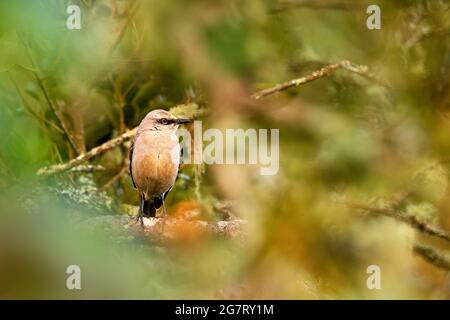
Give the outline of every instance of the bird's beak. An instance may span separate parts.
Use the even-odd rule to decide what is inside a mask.
[[[177,120],[176,118],[176,123],[178,124],[182,124],[191,123],[192,121],[191,119],[185,118],[178,118]]]

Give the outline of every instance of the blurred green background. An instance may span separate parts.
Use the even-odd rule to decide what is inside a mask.
[[[395,208],[421,222],[450,230],[449,158],[450,154],[450,4],[444,0],[376,1],[381,9],[381,30],[368,30],[366,8],[375,1],[350,1],[255,0],[241,1],[72,0],[20,0],[0,2],[0,298],[131,298],[148,299],[167,298],[372,299],[450,299],[449,271],[432,265],[413,253],[413,244],[418,241],[445,253],[450,249],[448,242],[419,234],[411,226],[383,216],[366,214],[347,204],[362,203],[375,208]],[[137,126],[148,111],[190,103],[200,109],[194,110],[209,128],[280,128],[280,170],[276,176],[261,176],[256,166],[208,165],[185,165],[167,203],[170,216],[194,210],[200,218],[215,221],[226,219],[213,209],[218,202],[233,201],[232,216],[247,220],[244,235],[238,239],[179,231],[181,240],[164,246],[122,223],[139,202],[129,176],[127,143],[91,159],[90,164],[103,167],[93,172],[68,172],[40,178],[35,172],[46,165],[63,163]],[[344,70],[337,70],[326,77],[252,102],[251,93],[308,74],[324,66],[344,59],[366,67],[388,86]],[[81,266],[82,290],[66,290],[66,267],[72,264]],[[81,30],[67,30],[67,5],[76,3],[81,9]],[[382,289],[367,289],[367,266],[380,265]]]

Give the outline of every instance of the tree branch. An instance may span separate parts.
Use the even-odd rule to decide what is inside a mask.
[[[85,165],[79,165],[74,167],[69,170],[71,172],[81,173],[90,172],[88,173],[100,171],[104,171],[108,170],[104,167],[100,165],[93,165],[87,164]]]
[[[409,215],[397,210],[386,208],[375,208],[363,205],[345,202],[345,204],[350,207],[358,209],[371,213],[387,216],[410,225],[417,230],[425,234],[437,237],[450,242],[450,234],[436,226],[419,221],[415,216]],[[437,267],[447,270],[450,270],[450,257],[440,253],[431,246],[427,246],[415,241],[413,248],[413,253],[420,255],[423,259]]]
[[[328,65],[318,70],[317,70],[306,76],[291,80],[285,82],[274,86],[269,88],[258,91],[251,95],[251,98],[257,100],[263,97],[279,92],[283,91],[292,87],[299,86],[324,77],[328,76],[336,70],[340,69],[344,69],[350,72],[354,73],[384,86],[389,87],[389,84],[382,80],[377,77],[368,71],[368,67],[356,65],[347,60],[343,60],[343,61],[336,63]]]
[[[85,153],[73,159],[68,162],[61,164],[53,165],[39,169],[37,173],[38,176],[46,176],[67,171],[67,170],[79,165],[88,160],[111,149],[120,145],[134,137],[137,130],[137,127],[128,131],[117,137],[106,142],[101,145],[96,147]]]
[[[111,186],[112,186],[114,182],[121,178],[127,171],[128,167],[125,161],[124,163],[118,172],[105,183],[105,184],[98,190],[103,191],[107,189]]]
[[[230,239],[240,239],[244,232],[246,221],[241,219],[214,221],[194,220],[190,220],[170,218],[148,218],[144,217],[144,230],[136,220],[136,217],[132,216],[122,220],[125,228],[131,228],[137,232],[141,232],[146,236],[150,237],[155,240],[158,240],[162,242],[181,240],[188,234],[206,235],[210,235],[229,238]]]
[[[413,249],[414,253],[420,255],[423,259],[437,267],[445,270],[450,271],[450,259],[445,255],[439,252],[433,248],[429,246],[424,245],[420,243],[416,242],[414,245]]]
[[[409,215],[398,210],[391,209],[387,208],[376,208],[358,204],[347,204],[348,206],[368,212],[382,215],[390,217],[410,225],[417,230],[427,235],[434,236],[447,241],[450,242],[450,234],[443,230],[431,224],[426,223],[419,220],[413,215]]]

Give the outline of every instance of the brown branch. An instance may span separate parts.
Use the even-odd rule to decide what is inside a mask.
[[[150,237],[155,240],[158,240],[162,242],[182,240],[188,234],[206,235],[224,237],[231,239],[241,239],[244,234],[244,229],[247,222],[244,220],[239,219],[215,221],[193,220],[180,219],[168,217],[164,219],[160,218],[148,218],[144,217],[144,227],[143,229],[134,216],[130,216],[125,219],[121,220],[125,228],[131,228],[137,232],[141,232],[146,236]]]
[[[358,75],[385,87],[390,88],[390,84],[386,81],[380,78],[374,74],[370,72],[368,67],[363,65],[358,65],[354,64],[347,60],[344,60],[340,62],[340,63],[343,69],[344,69],[350,72]]]
[[[79,165],[69,169],[69,172],[73,172],[80,173],[89,172],[104,171],[108,170],[106,168],[100,165],[93,165],[88,164],[84,165]]]
[[[346,203],[348,206],[368,212],[382,215],[390,217],[410,225],[417,230],[427,235],[433,236],[450,242],[450,234],[436,226],[418,220],[415,216],[404,213],[398,210],[391,209],[387,208],[376,208],[358,204],[352,204]]]
[[[38,83],[39,86],[44,95],[46,101],[48,105],[57,118],[64,133],[70,144],[74,151],[78,153],[78,150],[76,145],[72,138],[72,137],[66,125],[62,115],[59,110],[57,110],[53,103],[51,101],[49,97],[49,95],[43,83],[41,78],[39,77],[37,73],[33,72],[33,74]]]
[[[127,171],[128,166],[127,165],[125,161],[124,165],[122,165],[121,169],[111,178],[98,190],[103,191],[109,188],[112,184],[123,176]]]
[[[450,258],[447,256],[439,252],[433,248],[429,246],[424,245],[420,243],[416,242],[414,245],[413,249],[414,253],[420,255],[423,259],[437,267],[445,270],[450,271]]]
[[[257,100],[263,97],[279,92],[283,91],[292,87],[299,86],[310,82],[330,75],[334,71],[340,69],[344,69],[348,71],[364,77],[368,79],[376,82],[384,86],[389,86],[388,84],[369,72],[367,66],[361,66],[353,64],[347,60],[340,61],[342,62],[327,65],[321,69],[317,70],[306,76],[284,82],[275,86],[258,91],[251,95],[251,98]]]
[[[85,138],[84,121],[81,105],[73,104],[67,111],[72,121],[72,127],[73,139],[78,149],[80,154],[86,152]],[[59,104],[63,106],[63,103]]]
[[[425,39],[436,36],[445,36],[443,37],[450,35],[450,29],[446,28],[442,28],[432,29],[433,28],[425,30],[421,29],[417,32],[416,32],[406,41],[404,46],[408,49],[412,49],[411,48]]]
[[[104,143],[103,144],[92,149],[86,153],[82,154],[66,163],[54,165],[47,167],[42,168],[38,170],[37,175],[40,176],[46,176],[66,171],[74,167],[79,165],[88,160],[113,148],[123,144],[125,142],[133,138],[136,132],[137,128],[128,131],[119,136]]]
[[[251,98],[257,100],[261,98],[275,93],[280,92],[292,87],[301,85],[312,81],[329,75],[332,71],[337,69],[342,68],[341,63],[334,63],[336,64],[331,64],[324,67],[306,76],[288,81],[270,88],[264,89],[255,93],[251,95]]]
[[[374,208],[363,205],[345,202],[344,204],[350,207],[372,213],[379,214],[396,219],[411,226],[422,233],[440,238],[450,242],[450,234],[443,230],[435,226],[419,221],[416,217],[409,215],[397,210],[386,208]],[[415,242],[413,248],[414,253],[420,255],[423,259],[437,267],[447,270],[450,270],[450,258],[434,249],[433,247],[424,245],[418,242]]]

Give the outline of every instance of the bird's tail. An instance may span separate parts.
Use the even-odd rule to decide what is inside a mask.
[[[162,205],[164,200],[162,196],[153,197],[153,201],[148,200],[147,201],[143,195],[142,195],[140,199],[140,207],[142,211],[144,216],[149,217],[155,217],[156,213],[156,210],[160,208]]]
[[[142,196],[141,201],[143,201],[142,207],[144,216],[151,217],[155,217],[156,213],[156,209],[154,203],[149,201],[150,200],[145,200]]]

